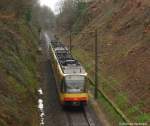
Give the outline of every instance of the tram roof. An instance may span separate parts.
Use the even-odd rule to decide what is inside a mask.
[[[74,59],[73,57],[66,46],[60,42],[54,41],[55,40],[51,41],[52,47],[55,53],[57,60],[59,63],[61,69],[64,75],[87,75],[86,71],[85,70],[81,64],[80,64],[78,60]]]

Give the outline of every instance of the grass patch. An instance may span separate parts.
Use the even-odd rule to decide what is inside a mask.
[[[127,110],[127,114],[132,120],[136,120],[137,122],[142,123],[149,122],[150,120],[150,114],[148,113],[144,113],[140,111],[143,106],[143,104],[141,103],[137,103],[137,104],[133,106],[128,108]]]
[[[99,91],[98,94],[98,102],[103,111],[103,113],[104,111],[107,116],[109,121],[112,125],[118,125],[120,121],[121,122],[125,122],[122,118],[114,109],[110,104]],[[93,91],[94,91],[94,87],[91,85],[89,85],[89,89]]]
[[[122,109],[128,108],[127,107],[128,99],[127,94],[123,93],[124,92],[119,92],[115,98],[115,102],[121,110]]]
[[[77,48],[74,48],[72,51],[73,56],[80,60],[81,63],[85,64],[89,63],[87,64],[91,66],[91,64],[90,64],[93,60],[93,59],[90,54],[85,51],[85,50]],[[87,62],[88,61],[90,62]]]
[[[150,122],[150,113],[143,113],[141,114],[136,117],[137,119],[136,120],[140,123]]]

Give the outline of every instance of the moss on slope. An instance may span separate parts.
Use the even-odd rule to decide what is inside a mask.
[[[37,50],[37,43],[30,30],[30,29],[24,20],[18,19],[20,20],[6,21],[0,21],[0,107],[0,126],[31,126],[34,119],[35,118],[32,118],[36,112],[36,90],[38,81],[37,80],[37,74],[36,76],[37,70],[36,66],[37,60],[36,54]]]

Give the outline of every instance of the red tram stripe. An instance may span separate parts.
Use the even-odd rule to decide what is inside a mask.
[[[82,97],[76,98],[77,97],[69,98],[70,97],[66,98],[68,97],[64,98],[64,101],[87,101],[87,98],[86,97]]]

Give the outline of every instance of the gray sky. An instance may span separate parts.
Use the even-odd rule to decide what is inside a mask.
[[[39,1],[42,6],[45,5],[51,8],[54,13],[56,13],[56,3],[60,2],[58,1],[60,0],[39,0]]]

